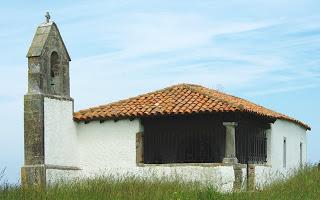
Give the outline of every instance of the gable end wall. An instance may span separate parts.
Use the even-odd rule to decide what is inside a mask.
[[[273,168],[281,171],[284,170],[288,170],[299,167],[300,163],[300,141],[303,145],[302,153],[302,157],[303,163],[307,163],[307,139],[306,135],[307,133],[306,129],[301,126],[291,122],[284,120],[278,119],[271,127],[272,134],[271,137],[271,164]],[[283,168],[283,141],[286,137],[286,148],[287,146],[286,155],[287,159],[286,160],[286,168]]]

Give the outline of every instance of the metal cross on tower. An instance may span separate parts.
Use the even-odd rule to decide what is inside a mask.
[[[51,17],[49,13],[50,12],[46,12],[46,16],[45,14],[46,19],[46,23],[49,23],[49,21]]]

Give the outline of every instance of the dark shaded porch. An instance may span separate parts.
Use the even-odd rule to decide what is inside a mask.
[[[267,145],[266,132],[273,120],[245,114],[221,113],[217,114],[209,114],[187,115],[144,118],[142,121],[144,127],[143,140],[143,155],[145,164],[187,163],[221,163],[225,157],[226,141],[226,128],[222,123],[232,121],[238,124],[235,130],[235,146],[236,156],[240,163],[265,163],[267,158]]]

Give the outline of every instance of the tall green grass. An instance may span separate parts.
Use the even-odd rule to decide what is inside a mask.
[[[280,180],[265,188],[261,191],[251,192],[225,193],[220,193],[210,186],[204,186],[198,183],[187,183],[177,180],[158,179],[151,181],[133,177],[124,177],[120,178],[110,177],[102,177],[91,180],[80,180],[69,183],[61,182],[49,187],[45,190],[41,188],[22,188],[17,185],[12,185],[2,182],[0,189],[0,199],[64,199],[68,200],[77,199],[150,199],[209,199],[220,199],[224,200],[235,199],[279,199],[298,200],[320,199],[320,170],[316,167],[306,167],[298,171],[291,177],[286,180]]]

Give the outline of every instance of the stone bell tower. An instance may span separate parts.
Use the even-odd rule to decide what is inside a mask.
[[[73,108],[73,100],[70,96],[69,71],[69,63],[71,60],[56,24],[52,21],[50,21],[50,16],[47,12],[45,22],[39,25],[27,54],[28,62],[28,91],[24,98],[24,165],[21,169],[21,177],[22,185],[45,185],[46,181],[46,170],[48,169],[46,155],[45,140],[48,129],[46,126],[47,122],[51,118],[45,116],[46,110],[47,109],[45,103],[46,99],[54,100],[56,105],[62,102],[66,102]],[[72,120],[72,111],[70,111],[71,119],[67,120]]]

